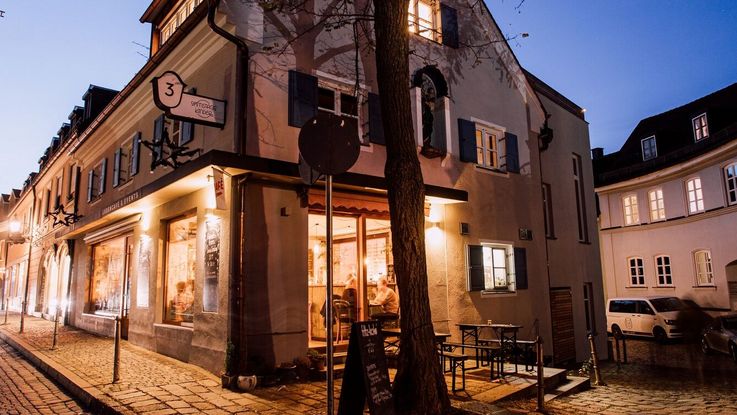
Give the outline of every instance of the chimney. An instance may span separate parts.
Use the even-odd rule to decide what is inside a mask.
[[[604,157],[604,149],[600,147],[596,147],[591,149],[592,160],[596,160],[600,159]]]

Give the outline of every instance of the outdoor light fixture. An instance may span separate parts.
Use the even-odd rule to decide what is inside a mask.
[[[438,204],[431,204],[429,210],[429,214],[427,218],[428,221],[434,225],[436,225],[440,223],[442,219],[441,206]]]
[[[11,234],[16,234],[20,233],[21,229],[21,223],[17,220],[13,220],[12,219],[9,225],[9,230]]]

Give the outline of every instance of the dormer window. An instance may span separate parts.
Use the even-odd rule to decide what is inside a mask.
[[[695,141],[699,141],[706,138],[709,136],[707,119],[706,112],[692,119]]]
[[[655,136],[651,136],[646,138],[641,141],[642,150],[642,154],[643,162],[657,157],[657,151],[656,140]]]
[[[194,11],[194,9],[204,0],[185,0],[175,9],[173,11],[167,19],[160,26],[160,45],[163,45]]]

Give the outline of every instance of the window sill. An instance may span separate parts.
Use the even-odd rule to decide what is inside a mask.
[[[193,327],[184,326],[176,324],[166,323],[154,323],[154,327],[157,328],[161,328],[172,329],[188,331],[193,331]]]
[[[102,319],[109,320],[115,320],[115,316],[113,315],[102,314],[86,313],[82,313],[83,318],[84,317],[89,317]]]
[[[625,286],[626,289],[648,289],[648,287],[644,285],[639,285],[635,286],[629,285],[631,286]]]
[[[718,286],[714,285],[695,285],[697,286],[692,286],[692,288],[699,289],[707,289],[716,290]]]
[[[657,286],[653,286],[649,288],[658,289],[673,289],[677,288],[673,285],[659,285]]]
[[[504,297],[512,297],[517,295],[517,291],[505,290],[484,290],[480,292],[480,294],[482,298],[486,298],[497,297],[495,298]]]
[[[477,171],[487,174],[494,175],[502,177],[509,177],[509,173],[503,170],[491,167],[488,167],[477,164],[475,164],[475,167]]]
[[[128,178],[125,182],[119,183],[117,187],[113,187],[119,191],[121,191],[124,189],[125,189],[130,186],[132,182],[132,178]]]
[[[591,242],[589,241],[583,241],[579,240],[578,243],[581,244],[587,245],[591,245]]]

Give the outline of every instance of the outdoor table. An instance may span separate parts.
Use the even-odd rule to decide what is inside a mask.
[[[392,347],[399,349],[399,344],[401,333],[401,328],[385,328],[381,330],[384,337],[385,347],[385,351]],[[451,336],[450,333],[446,333],[434,332],[434,338],[436,345],[444,342]]]
[[[523,326],[511,324],[487,323],[458,323],[457,325],[461,333],[461,342],[469,344],[474,346],[478,346],[480,338],[480,333],[482,329],[491,329],[500,341],[502,350],[514,351],[516,347],[517,333]],[[479,353],[476,349],[476,368],[479,368]],[[514,373],[517,373],[516,360],[515,356],[515,369]],[[502,367],[501,377],[505,374]]]
[[[516,351],[517,347],[517,333],[523,327],[519,325],[509,324],[492,324],[491,327],[500,341],[500,343],[503,352],[506,351],[514,355],[514,362],[515,366],[513,373],[518,374],[517,364],[518,362]],[[502,377],[506,374],[503,370],[503,364],[502,366],[502,370],[500,374]]]

